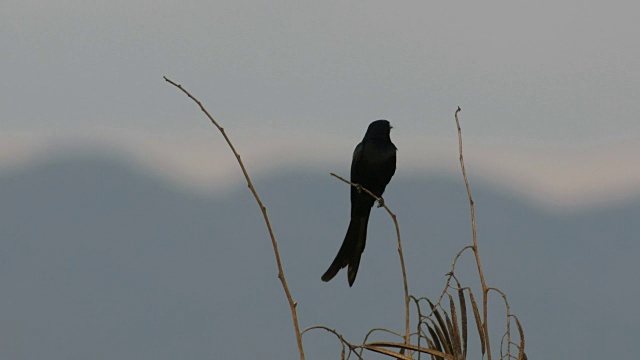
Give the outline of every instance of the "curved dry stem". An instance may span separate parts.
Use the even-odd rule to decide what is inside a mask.
[[[239,165],[248,184],[249,188],[260,208],[271,239],[278,270],[278,275],[287,298],[291,311],[298,348],[300,359],[304,360],[305,357],[302,342],[301,334],[299,328],[296,308],[297,304],[293,299],[285,278],[277,243],[268,217],[266,208],[263,204],[252,182],[239,154],[224,130],[224,128],[213,118],[200,101],[191,94],[179,84],[164,76],[164,80],[176,87],[180,90],[196,103],[216,128],[220,131],[237,160]]]
[[[501,355],[500,359],[503,359],[505,356],[503,351],[504,347],[505,340],[507,336],[508,332],[505,332],[501,338],[500,347],[500,355]],[[510,346],[509,344],[506,346]]]
[[[510,344],[513,342],[511,340],[510,317],[511,319],[510,305],[508,301],[505,293],[499,289],[494,287],[488,287],[487,290],[487,295],[491,291],[497,292],[502,298],[504,302],[506,310],[506,319],[507,317],[506,326],[506,330],[507,344],[509,344],[507,348],[507,352],[506,356],[511,357],[511,348]],[[502,352],[502,347],[501,350]]]
[[[520,345],[518,345],[519,352],[518,355],[518,360],[525,360],[526,356],[524,352],[525,344],[524,332],[521,324],[517,316],[513,315],[509,315],[514,318],[516,322],[516,325],[518,329],[520,337]]]
[[[454,259],[451,266],[451,271],[446,274],[447,278],[444,288],[441,293],[438,299],[435,303],[436,306],[440,306],[441,302],[448,290],[452,288],[456,290],[460,289],[460,284],[458,280],[455,276],[455,267],[460,257],[466,250],[470,249],[474,249],[474,245],[468,245],[459,250]],[[455,280],[458,286],[453,288],[450,284],[452,278]]]
[[[369,336],[378,331],[380,332],[384,332],[403,338],[403,335],[400,334],[396,332],[383,328],[374,328],[370,330],[369,330],[366,335],[363,341],[363,344],[367,343]],[[364,349],[363,347],[360,351],[360,355],[364,354],[363,353]]]
[[[404,338],[404,335],[401,334],[384,328],[374,328],[370,330],[369,330],[366,335],[363,341],[363,343],[366,343],[368,340],[369,336],[370,336],[375,332],[383,332],[397,336],[401,338]]]
[[[342,347],[342,353],[344,356],[345,350],[345,346],[349,348],[350,353],[354,353],[359,359],[363,360],[362,356],[355,351],[358,349],[363,347],[361,346],[352,344],[345,340],[343,336],[335,330],[324,326],[318,325],[316,326],[312,326],[307,328],[303,330],[301,334],[303,335],[307,332],[311,330],[324,330],[336,336],[341,343]]]
[[[410,345],[410,332],[409,309],[409,295],[407,278],[402,246],[399,227],[396,216],[385,203],[382,198],[377,196],[367,189],[358,184],[353,183],[339,176],[334,173],[330,173],[331,175],[348,184],[362,191],[364,191],[375,199],[388,213],[394,223],[397,237],[398,249],[403,279],[405,306],[405,344]]]
[[[468,196],[470,207],[471,222],[472,226],[473,248],[477,265],[479,275],[483,291],[483,330],[487,339],[488,339],[488,302],[487,303],[488,291],[484,276],[483,269],[481,264],[477,241],[475,214],[475,209],[471,191],[465,167],[463,155],[463,147],[461,129],[458,114],[462,109],[458,107],[454,115],[458,133],[459,151],[459,158],[462,172]],[[488,340],[486,345],[487,355],[487,359],[491,360],[491,350],[490,343]]]

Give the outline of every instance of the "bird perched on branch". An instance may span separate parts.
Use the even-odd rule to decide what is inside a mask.
[[[391,142],[390,135],[391,126],[387,120],[376,120],[370,124],[361,143],[357,145],[354,151],[351,167],[350,178],[351,182],[360,186],[370,191],[378,197],[382,195],[395,172],[396,166],[396,146]],[[351,201],[351,218],[345,238],[334,260],[326,272],[322,275],[321,279],[326,282],[331,280],[341,269],[348,266],[348,282],[351,287],[356,277],[362,253],[366,243],[367,229],[370,212],[375,200],[371,195],[360,189],[352,186],[350,195]]]

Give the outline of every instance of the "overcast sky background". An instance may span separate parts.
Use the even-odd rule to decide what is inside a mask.
[[[0,85],[1,166],[23,162],[64,144],[74,144],[70,151],[86,151],[89,147],[113,148],[190,186],[233,183],[238,180],[232,157],[211,158],[221,140],[191,102],[162,80],[164,74],[190,89],[226,127],[255,171],[302,163],[344,164],[370,121],[385,117],[394,123],[394,140],[401,151],[399,168],[403,171],[453,168],[456,145],[452,114],[458,104],[463,108],[463,125],[471,163],[477,173],[497,178],[516,189],[549,202],[580,204],[590,199],[620,199],[639,189],[640,163],[627,153],[638,152],[640,65],[638,2],[628,1],[597,2],[591,1],[386,2],[204,1],[172,2],[144,1],[1,1],[0,19],[3,79]]]

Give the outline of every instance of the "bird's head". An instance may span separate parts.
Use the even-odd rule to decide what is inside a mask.
[[[366,131],[365,138],[383,138],[388,139],[392,128],[388,120],[376,120],[371,123]]]

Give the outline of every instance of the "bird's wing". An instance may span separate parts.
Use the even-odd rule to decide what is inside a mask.
[[[362,152],[363,146],[363,142],[362,142],[358,144],[354,150],[353,155],[352,161],[352,165],[359,161],[362,155],[363,151]]]
[[[360,142],[355,148],[353,154],[351,168],[351,181],[359,184],[360,178],[360,168],[364,151],[364,142]]]

